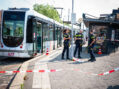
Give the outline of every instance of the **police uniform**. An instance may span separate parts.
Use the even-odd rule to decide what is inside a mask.
[[[67,52],[66,55],[67,55],[67,59],[69,59],[69,39],[65,39],[67,40],[64,40],[64,48],[62,54],[62,59],[64,59],[64,55],[65,51]],[[63,36],[63,37],[68,38],[70,37],[68,33],[64,33]]]
[[[74,58],[78,49],[78,58],[81,58],[80,54],[82,45],[83,38],[83,34],[82,33],[78,33],[74,36],[77,38],[79,38],[81,39],[77,39],[75,42],[76,45],[74,53]]]
[[[96,60],[94,54],[93,50],[94,46],[94,42],[91,46],[89,46],[89,50],[90,56],[91,59],[88,61],[92,61]],[[95,38],[96,37],[92,34],[90,34],[89,39],[89,45],[90,45]]]

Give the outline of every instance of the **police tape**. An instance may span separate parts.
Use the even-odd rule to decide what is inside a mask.
[[[36,73],[41,72],[39,73],[52,72],[62,71],[60,70],[52,69],[50,70],[32,70],[20,71],[0,71],[0,73],[9,73],[7,74],[16,73],[30,73],[35,72]]]
[[[80,59],[73,57],[72,61],[73,60],[74,61],[81,62],[83,61],[80,61]]]
[[[99,74],[89,73],[91,72],[86,72],[80,71],[87,74],[96,75],[106,75],[110,74],[119,70],[119,66],[118,68],[113,69],[107,72],[106,72]],[[76,61],[80,63],[82,63],[85,62],[80,60],[80,59],[72,57],[74,58],[71,60]],[[77,68],[77,70],[78,70],[78,69]]]
[[[8,74],[19,73],[44,73],[55,72],[62,71],[66,71],[66,70],[65,68],[64,70],[62,69],[52,69],[50,70],[33,70],[19,71],[0,71],[0,74],[4,74],[4,73]],[[114,72],[119,71],[119,67],[114,69],[113,69],[107,72],[102,73],[98,74],[93,73],[89,72],[85,72],[80,70],[81,69],[72,69],[74,68],[70,69],[66,69],[69,70],[76,71],[78,71],[85,74],[98,76],[102,76],[110,74]]]
[[[90,75],[101,76],[107,75],[117,71],[119,71],[119,67],[114,69],[113,69],[107,72],[102,73],[98,74],[93,73],[89,72],[85,72],[78,69],[74,69],[75,71],[79,71],[86,74]]]
[[[119,66],[118,68],[113,69],[107,72],[105,72],[97,75],[106,75],[110,74],[119,70]]]
[[[74,61],[78,61],[76,62],[83,63],[87,61],[83,61],[77,58],[73,57],[72,61],[73,60]]]

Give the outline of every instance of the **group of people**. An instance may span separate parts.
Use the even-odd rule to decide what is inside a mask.
[[[83,31],[81,29],[80,32],[76,33],[76,34],[74,37],[76,47],[75,45],[74,56],[75,58],[76,54],[78,50],[78,58],[81,58],[80,52],[82,51],[83,39],[84,39],[83,35]],[[63,33],[64,44],[64,48],[62,54],[62,59],[64,59],[64,55],[66,51],[66,59],[70,59],[69,56],[69,47],[71,38],[69,32],[71,32],[67,29],[65,29]],[[96,61],[93,50],[94,45],[96,40],[95,41],[95,37],[93,33],[93,30],[91,30],[89,36],[89,44],[88,42],[89,46],[88,44],[88,50],[90,54],[90,59],[87,61],[92,61],[90,62]]]

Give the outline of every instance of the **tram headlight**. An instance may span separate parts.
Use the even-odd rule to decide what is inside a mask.
[[[20,48],[23,48],[23,44],[22,45],[21,43]]]
[[[3,48],[3,44],[1,42],[1,48]]]

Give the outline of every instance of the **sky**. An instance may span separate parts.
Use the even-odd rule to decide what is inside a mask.
[[[119,8],[119,1],[117,0],[74,0],[74,11],[76,14],[76,16],[77,20],[82,17],[82,13],[86,13],[99,17],[101,13],[102,14],[110,14],[112,11],[112,9],[116,9]],[[70,11],[70,15],[71,17],[72,5],[72,0],[0,0],[0,9],[7,9],[9,7],[16,7],[20,8],[21,7],[25,7],[29,8],[34,9],[32,8],[33,4],[37,3],[38,4],[49,4],[54,6],[55,7],[61,7],[63,8],[63,12],[62,19],[67,20],[68,20],[68,14]],[[59,13],[61,13],[61,10],[58,10]]]

